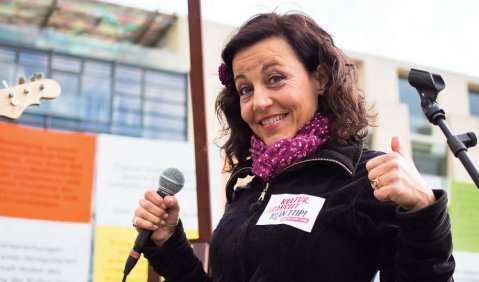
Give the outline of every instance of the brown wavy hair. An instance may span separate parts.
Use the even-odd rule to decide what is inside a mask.
[[[319,26],[313,19],[299,12],[290,12],[282,15],[273,12],[256,15],[242,25],[225,46],[221,55],[229,75],[233,78],[232,67],[232,61],[237,52],[253,45],[259,41],[273,37],[284,38],[294,50],[298,57],[309,73],[315,72],[320,63],[330,76],[327,89],[323,95],[318,95],[319,106],[318,111],[330,118],[330,138],[342,143],[349,139],[363,139],[367,134],[368,119],[369,117],[365,108],[365,99],[363,93],[356,87],[356,70],[353,64],[341,50],[335,46],[331,35]],[[230,85],[226,85],[218,95],[216,101],[216,114],[223,128],[222,136],[227,137],[226,141],[221,147],[225,152],[227,171],[234,169],[238,164],[250,158],[250,139],[253,133],[249,126],[241,118],[239,95],[232,79]]]

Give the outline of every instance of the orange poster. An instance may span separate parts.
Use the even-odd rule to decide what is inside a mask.
[[[4,123],[0,123],[0,216],[34,219],[74,222],[91,222],[91,201],[92,197],[96,136],[89,134],[54,131]]]

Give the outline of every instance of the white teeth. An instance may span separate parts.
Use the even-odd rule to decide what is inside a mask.
[[[281,115],[275,116],[265,120],[261,121],[261,124],[264,126],[271,124],[278,121],[282,119],[287,115],[285,114]]]

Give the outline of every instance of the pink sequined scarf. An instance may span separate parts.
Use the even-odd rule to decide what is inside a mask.
[[[329,120],[317,113],[312,119],[301,127],[295,137],[288,139],[283,139],[268,147],[264,142],[254,135],[251,138],[251,146],[250,151],[253,163],[253,173],[267,182],[274,178],[277,173],[287,166],[297,162],[314,153],[327,139]]]

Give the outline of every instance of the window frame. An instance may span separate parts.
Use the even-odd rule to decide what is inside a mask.
[[[69,99],[64,95],[52,101],[44,102],[38,107],[29,107],[18,120],[7,120],[6,122],[22,124],[38,127],[80,132],[105,133],[157,139],[177,140],[186,141],[188,134],[188,88],[187,73],[176,72],[120,62],[70,54],[39,49],[29,46],[13,45],[6,43],[0,43],[0,51],[5,50],[4,56],[0,58],[0,63],[4,65],[12,65],[8,81],[10,86],[16,84],[14,75],[21,69],[20,56],[22,52],[26,54],[30,53],[46,57],[37,72],[43,72],[45,78],[56,79],[51,75],[75,76],[77,85],[75,89],[71,91]],[[85,64],[91,64],[110,69],[103,76],[108,84],[108,87],[103,88],[103,102],[107,102],[107,108],[100,118],[92,117],[87,115],[88,111],[82,107],[89,105],[85,99],[89,96],[83,89],[84,80],[93,77],[92,73],[85,69]],[[122,115],[121,110],[124,108],[115,108],[115,101],[119,99],[136,99],[138,106],[132,116],[137,118],[136,122],[129,124],[117,122],[115,118]],[[119,89],[116,82],[119,78],[131,83],[128,79],[122,78],[116,75],[116,71],[123,70],[132,70],[138,74],[135,93],[125,93],[124,89]],[[166,108],[175,107],[178,113],[147,111],[147,107],[151,102]],[[151,88],[147,83],[146,75],[158,78],[165,77],[163,81],[159,80],[154,84],[160,91],[150,91],[146,96],[146,91]],[[77,67],[66,66],[66,70],[51,62],[57,59],[61,62],[70,59],[76,61]],[[68,105],[63,105],[66,109],[55,111],[55,107],[64,103],[68,103],[79,110],[68,111]],[[168,97],[168,95],[179,95],[174,97]],[[151,123],[145,126],[146,121]],[[14,53],[13,59],[9,57]],[[108,113],[108,119],[104,113]],[[175,85],[171,81],[176,81]],[[124,84],[128,88],[128,83]]]

